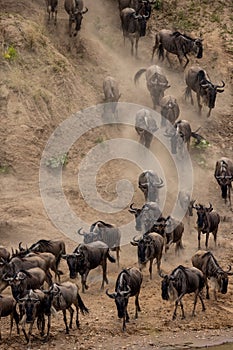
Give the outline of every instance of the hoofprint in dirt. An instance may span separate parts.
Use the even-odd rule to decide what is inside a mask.
[[[17,4],[8,0],[3,9],[13,13],[3,17],[4,40],[14,40],[21,59],[10,64],[3,60],[3,114],[0,137],[3,150],[0,163],[6,161],[11,165],[9,173],[1,175],[1,243],[9,248],[17,248],[20,241],[29,245],[40,238],[64,238],[69,253],[78,245],[58,231],[49,220],[40,198],[38,170],[41,154],[50,135],[60,122],[82,108],[86,108],[103,101],[102,80],[109,74],[118,79],[122,95],[121,101],[131,102],[153,107],[144,79],[135,88],[132,78],[139,68],[149,66],[154,37],[153,32],[164,25],[164,19],[157,25],[156,21],[151,23],[152,32],[139,41],[139,61],[130,57],[129,41],[124,48],[116,1],[85,1],[89,10],[84,19],[80,34],[74,41],[68,38],[68,16],[64,11],[62,1],[59,5],[57,27],[48,24],[43,0],[29,6],[22,0]],[[233,293],[231,277],[227,295],[219,295],[219,300],[205,300],[207,311],[203,313],[198,302],[196,317],[191,319],[193,296],[185,296],[184,303],[187,319],[171,321],[174,304],[161,300],[161,280],[154,265],[153,280],[149,280],[148,266],[145,271],[140,300],[142,310],[137,320],[133,320],[134,308],[133,297],[129,303],[129,312],[131,319],[126,332],[122,334],[114,303],[99,289],[101,281],[101,269],[91,272],[88,279],[90,288],[82,297],[90,312],[87,317],[80,316],[81,330],[73,329],[70,335],[66,337],[61,313],[52,319],[51,338],[47,345],[37,339],[33,340],[33,347],[43,349],[56,348],[79,349],[162,348],[182,344],[187,347],[194,345],[205,345],[230,339],[233,323],[232,307]],[[206,69],[214,82],[219,83],[224,80],[226,84],[224,93],[217,97],[216,106],[209,120],[205,118],[205,107],[202,116],[197,115],[197,105],[192,106],[185,102],[183,95],[185,87],[183,73],[176,69],[170,69],[165,61],[162,65],[171,86],[169,93],[177,97],[181,110],[181,119],[187,119],[194,130],[200,126],[203,135],[212,145],[205,149],[191,148],[191,154],[195,178],[193,196],[199,202],[208,204],[209,200],[222,217],[232,218],[232,213],[223,203],[218,186],[213,176],[215,162],[221,155],[232,157],[232,106],[230,102],[232,98],[232,66],[231,59],[221,46],[211,44],[220,41],[219,32],[211,21],[212,30],[206,30],[204,45],[204,56],[200,63],[191,57],[190,65],[199,63]],[[63,173],[63,188],[71,208],[89,224],[100,219],[119,225],[133,219],[126,209],[115,215],[103,214],[90,209],[81,196],[77,183],[78,165],[83,157],[101,140],[120,137],[138,140],[134,128],[121,128],[104,127],[91,131],[77,142],[69,152],[69,161]],[[112,200],[116,197],[115,184],[122,178],[127,178],[133,183],[135,194],[133,200],[139,206],[143,204],[143,196],[137,187],[137,179],[141,169],[124,160],[113,160],[101,168],[97,177],[97,190],[107,200]],[[197,248],[196,215],[191,219],[191,233],[185,221],[184,248],[180,257],[176,257],[172,247],[162,262],[162,270],[167,273],[180,264],[191,266],[190,258]],[[232,251],[232,221],[221,222],[218,237],[218,248],[214,248],[212,236],[210,240],[210,247],[223,267],[233,264]],[[8,320],[3,320],[1,349],[18,349],[26,346],[22,335],[18,338],[14,328],[12,339],[7,339],[9,328]],[[122,247],[120,267],[137,266],[136,246],[127,245]],[[165,159],[165,171],[170,186],[165,211],[169,213],[176,190],[172,185],[176,183],[176,178],[169,178],[173,166]],[[108,264],[109,290],[113,291],[118,271],[116,265]],[[151,149],[157,155],[164,159],[162,146],[154,139]],[[62,280],[68,280],[68,270],[64,260],[61,267],[66,272]],[[204,236],[201,243],[204,248]],[[34,332],[39,336],[35,327]]]

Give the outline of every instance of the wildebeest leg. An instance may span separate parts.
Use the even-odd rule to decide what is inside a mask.
[[[189,59],[185,53],[184,56],[186,58],[186,62],[183,68],[185,71],[185,69],[189,62]],[[180,59],[179,57],[180,63],[182,66],[182,57],[180,61]]]
[[[133,57],[134,53],[134,40],[131,36],[130,38],[131,44],[131,54]]]
[[[72,37],[72,20],[70,17],[69,22],[69,36]]]
[[[177,312],[177,308],[179,304],[179,302],[181,307],[182,313],[182,318],[185,318],[183,304],[181,301],[181,300],[184,295],[184,293],[182,293],[177,299],[175,302],[175,307],[172,319],[175,320],[176,318],[177,313],[175,312]]]
[[[85,293],[85,289],[88,289],[88,285],[86,283],[87,278],[89,271],[88,269],[84,274],[81,275],[82,288],[82,292]]]
[[[200,99],[200,94],[197,93],[196,96],[197,94],[197,101],[199,110],[199,114],[201,114],[202,104],[201,106]]]
[[[107,265],[106,258],[102,265],[103,273],[103,277],[102,281],[101,290],[104,289],[104,283],[105,281],[107,285],[108,283],[108,281],[106,273],[107,273]]]
[[[65,324],[66,330],[66,334],[69,334],[69,329],[67,323],[66,310],[62,310],[63,312],[63,319]]]
[[[126,322],[128,323],[130,318],[129,317],[127,309],[128,303],[128,298],[126,301],[125,309],[125,313],[124,313],[126,316]]]
[[[136,37],[135,42],[135,57],[138,58],[138,47],[139,37]]]
[[[206,310],[201,294],[200,296],[200,291],[198,295],[202,305],[202,311],[205,311]]]
[[[212,233],[214,238],[215,248],[217,245],[217,230],[219,229],[214,230]]]
[[[49,336],[51,324],[51,315],[48,316],[48,320],[47,323],[48,321],[47,326],[47,333],[45,338],[44,341],[48,341],[49,340]]]
[[[120,251],[120,247],[116,247],[116,252],[117,264],[119,268]]]
[[[170,66],[171,68],[172,66],[172,65],[169,55],[168,51],[166,51],[166,57],[168,62]]]
[[[206,232],[206,237],[205,246],[207,250],[208,247],[209,233],[210,232]]]
[[[152,279],[152,267],[153,259],[150,259],[149,267],[150,279]],[[158,261],[157,259],[157,261],[157,268],[159,272]]]
[[[138,293],[135,297],[135,309],[136,307],[135,312],[135,319],[139,318],[138,317],[138,312],[140,312],[141,311],[139,303],[139,296]]]
[[[152,139],[153,135],[150,133],[146,131],[145,132],[145,147],[149,149],[150,147],[150,146]]]
[[[77,304],[76,307],[76,326],[78,329],[80,325],[79,320],[79,308]]]
[[[201,249],[200,241],[201,237],[201,232],[202,231],[198,230],[198,249]]]
[[[70,306],[68,309],[70,313],[70,319],[69,328],[72,329],[72,324],[74,311],[72,307]]]
[[[55,26],[57,22],[57,10],[55,10],[54,23]]]
[[[194,304],[192,313],[192,317],[196,316],[195,315],[195,310],[198,296],[199,292],[199,291],[198,289],[195,293]]]

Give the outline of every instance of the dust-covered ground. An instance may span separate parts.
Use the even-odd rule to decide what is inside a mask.
[[[76,39],[68,37],[68,17],[63,8],[63,3],[59,3],[57,27],[48,22],[43,1],[26,2],[22,0],[16,3],[8,0],[0,4],[1,18],[0,27],[2,50],[0,61],[2,66],[0,90],[1,112],[0,138],[1,148],[1,194],[0,217],[1,244],[9,248],[17,248],[20,241],[29,245],[39,239],[63,238],[70,253],[81,239],[70,239],[76,232],[64,235],[49,219],[41,199],[39,185],[39,168],[41,156],[50,135],[59,124],[76,112],[103,102],[102,82],[104,77],[110,74],[119,81],[122,102],[135,103],[152,108],[152,103],[143,76],[135,88],[133,78],[138,69],[150,66],[151,52],[154,41],[154,33],[161,28],[183,29],[182,22],[177,26],[181,10],[176,12],[175,2],[164,1],[164,10],[154,11],[147,36],[139,41],[139,59],[131,58],[129,42],[124,47],[118,12],[117,1],[86,0],[85,5],[90,9],[84,16],[82,28]],[[94,270],[88,276],[89,290],[80,296],[90,311],[88,316],[80,316],[80,330],[72,329],[69,335],[65,334],[62,314],[58,313],[52,320],[51,335],[49,343],[42,343],[34,326],[37,338],[33,339],[33,349],[89,349],[190,348],[194,346],[205,346],[232,340],[233,314],[233,284],[230,276],[227,295],[218,294],[218,300],[205,300],[206,310],[203,314],[198,302],[196,317],[191,319],[193,295],[183,297],[186,319],[182,321],[179,314],[176,321],[171,321],[174,304],[161,300],[161,281],[154,264],[153,279],[149,279],[148,267],[143,272],[143,283],[140,295],[141,312],[138,319],[134,320],[134,299],[129,300],[129,312],[131,319],[125,332],[121,332],[122,322],[118,320],[114,302],[100,289],[101,279],[101,268]],[[214,83],[221,84],[222,79],[226,84],[224,93],[217,95],[216,106],[208,120],[205,116],[208,110],[204,106],[201,117],[197,112],[197,105],[192,106],[184,100],[184,74],[173,56],[174,67],[170,68],[165,60],[161,65],[172,87],[166,92],[176,97],[181,109],[180,118],[188,120],[194,130],[201,126],[200,132],[210,143],[210,147],[197,149],[193,146],[190,151],[194,176],[193,195],[197,202],[208,204],[210,201],[224,220],[220,224],[216,249],[211,235],[209,246],[223,268],[233,264],[232,250],[233,220],[232,211],[222,201],[219,188],[213,177],[215,162],[221,156],[232,157],[232,76],[233,65],[229,34],[232,27],[232,2],[216,2],[196,4],[200,27],[188,32],[195,36],[202,32],[204,39],[204,58],[199,62],[192,56],[189,65],[199,63],[209,74]],[[74,143],[68,154],[68,162],[63,171],[62,185],[68,204],[76,216],[81,218],[88,225],[99,219],[115,224],[120,227],[132,221],[132,216],[128,211],[128,202],[124,209],[114,214],[102,213],[90,208],[80,192],[77,182],[81,162],[92,148],[116,137],[137,141],[137,136],[133,127],[122,125],[117,126],[103,126],[87,132]],[[134,194],[132,200],[139,208],[143,203],[143,196],[137,187],[137,179],[141,169],[131,161],[114,159],[101,166],[96,176],[96,188],[104,200],[111,201],[117,198],[116,185],[120,179],[127,179],[133,184]],[[185,218],[184,249],[177,257],[172,246],[162,261],[162,270],[167,273],[180,264],[191,266],[190,259],[197,249],[196,214],[188,225]],[[153,139],[151,150],[162,166],[167,184],[164,213],[169,215],[177,192],[177,172],[169,156],[157,139]],[[137,266],[136,248],[126,243],[121,249],[120,269],[114,264],[108,263],[109,290],[113,291],[117,275],[122,267]],[[14,327],[12,338],[8,339],[9,320],[2,322],[2,341],[0,349],[17,349],[26,347],[23,335],[17,336]],[[191,2],[177,1],[185,17],[195,18]],[[10,44],[17,50],[17,58],[9,60],[3,56]],[[63,260],[60,267],[64,272],[62,281],[69,280],[68,269]],[[87,188],[92,174],[87,172]],[[130,238],[139,233],[129,232]],[[7,289],[3,294],[11,292]]]

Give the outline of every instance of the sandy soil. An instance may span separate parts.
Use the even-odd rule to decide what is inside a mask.
[[[90,9],[84,16],[82,29],[76,40],[68,37],[68,19],[61,2],[59,6],[57,28],[48,23],[43,1],[33,2],[28,5],[22,0],[17,3],[7,0],[0,5],[1,15],[0,32],[3,52],[11,42],[16,48],[19,57],[10,63],[0,55],[3,68],[0,89],[2,122],[0,128],[0,138],[2,149],[0,157],[1,169],[1,191],[0,222],[1,244],[9,248],[17,248],[19,241],[29,245],[40,238],[64,238],[69,253],[76,247],[78,239],[72,240],[57,229],[47,215],[40,196],[39,185],[39,166],[42,152],[50,135],[59,124],[73,113],[101,102],[103,98],[102,87],[103,78],[109,74],[117,78],[122,94],[121,101],[140,104],[152,108],[152,103],[143,78],[136,88],[133,83],[133,76],[139,68],[149,66],[155,30],[172,26],[165,14],[156,12],[150,22],[148,35],[139,41],[139,60],[130,56],[129,41],[124,47],[118,14],[117,1],[86,0],[85,4]],[[134,300],[129,301],[130,322],[125,333],[121,332],[121,322],[117,318],[115,303],[100,290],[101,270],[97,269],[91,272],[88,279],[90,288],[82,297],[90,312],[88,316],[81,316],[80,330],[72,329],[69,335],[65,335],[62,316],[59,312],[52,320],[51,337],[48,343],[43,343],[39,338],[33,339],[33,349],[109,349],[190,348],[194,346],[207,346],[233,340],[232,334],[233,320],[233,285],[231,276],[227,295],[219,295],[218,300],[205,300],[206,312],[202,312],[198,303],[196,318],[191,318],[193,295],[184,297],[186,320],[171,321],[174,304],[162,300],[160,287],[161,281],[154,265],[153,280],[149,279],[148,268],[143,271],[144,278],[140,298],[142,311],[138,319],[134,320]],[[209,120],[205,118],[205,107],[202,116],[198,116],[196,103],[193,107],[184,101],[184,77],[175,58],[172,70],[165,61],[162,65],[171,86],[168,93],[176,96],[181,109],[181,118],[190,121],[193,131],[201,125],[201,134],[209,140],[211,146],[206,149],[191,148],[194,176],[193,198],[202,203],[210,202],[226,221],[221,222],[218,235],[218,244],[215,249],[211,236],[210,247],[223,269],[233,263],[232,250],[233,218],[232,211],[223,202],[213,176],[215,161],[220,156],[232,157],[232,75],[232,54],[226,50],[226,36],[220,35],[222,27],[217,23],[206,19],[213,9],[202,5],[206,16],[201,29],[204,34],[204,56],[201,63],[215,83],[220,83],[222,79],[226,82],[225,92],[217,97],[216,106]],[[138,140],[133,127],[103,127],[87,132],[69,150],[68,163],[63,173],[63,189],[70,207],[88,225],[96,220],[101,219],[120,226],[133,220],[126,208],[115,214],[100,213],[90,208],[81,195],[76,181],[80,162],[97,143],[117,137]],[[117,197],[115,186],[120,179],[125,178],[132,182],[134,190],[133,202],[139,206],[143,204],[143,197],[137,186],[137,177],[141,170],[131,162],[115,159],[102,166],[97,176],[96,188],[105,200],[112,201]],[[180,256],[175,256],[174,247],[163,258],[162,271],[169,272],[180,263],[191,267],[190,259],[198,247],[194,216],[189,227],[185,219],[184,248]],[[163,165],[168,187],[164,213],[168,214],[173,204],[177,180],[173,173],[173,168],[156,138],[150,148]],[[2,324],[3,341],[0,345],[1,350],[26,348],[23,336],[17,336],[14,328],[12,338],[8,339],[8,321],[4,320]],[[137,265],[136,248],[129,244],[122,246],[120,268]],[[114,290],[115,281],[120,269],[108,263],[109,290]],[[231,9],[229,1],[221,12],[227,28],[233,21],[228,15]],[[63,260],[60,268],[64,271],[63,281],[68,280],[68,268]],[[192,56],[190,65],[198,63]],[[198,31],[191,34],[199,35]],[[131,232],[132,237],[137,233]]]

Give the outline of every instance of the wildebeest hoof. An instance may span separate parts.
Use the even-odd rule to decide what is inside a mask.
[[[85,285],[85,289],[88,289],[90,287],[87,285]]]

